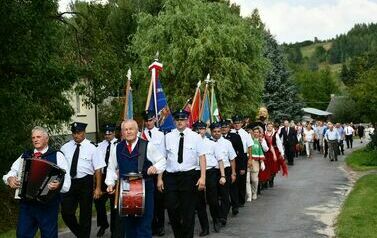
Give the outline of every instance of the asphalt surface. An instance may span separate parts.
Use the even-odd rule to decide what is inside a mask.
[[[209,236],[223,238],[227,237],[276,238],[296,238],[334,237],[334,231],[332,226],[337,213],[342,202],[351,188],[351,184],[343,167],[345,156],[340,156],[337,162],[331,162],[322,155],[314,151],[312,159],[308,159],[304,156],[295,159],[295,165],[289,167],[289,177],[282,177],[280,173],[276,178],[274,188],[264,190],[257,200],[246,203],[245,207],[240,208],[240,212],[235,218],[230,214],[227,226],[221,229],[220,233],[213,233],[213,227]],[[74,237],[68,230],[60,232],[59,237],[67,238]],[[95,219],[93,219],[92,228],[92,237],[96,237],[97,228]],[[166,224],[166,235],[163,237],[173,237],[170,225]],[[197,238],[200,231],[198,220],[196,221],[195,234]],[[354,143],[354,149],[363,145],[357,139]],[[104,237],[110,237],[108,229]],[[352,150],[346,150],[345,152],[346,156]]]

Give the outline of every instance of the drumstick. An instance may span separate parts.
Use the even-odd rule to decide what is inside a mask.
[[[118,209],[117,208],[119,201],[119,184],[120,186],[119,179],[116,183],[115,194],[114,209]]]

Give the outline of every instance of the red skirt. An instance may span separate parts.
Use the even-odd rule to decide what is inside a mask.
[[[276,148],[274,148],[276,157],[277,159],[275,162],[273,159],[273,155],[271,151],[271,155],[272,160],[271,167],[271,171],[272,175],[276,175],[279,172],[280,168],[279,161],[278,161],[281,156],[280,151]]]
[[[265,153],[265,158],[264,162],[265,166],[265,170],[264,171],[260,170],[258,175],[260,183],[261,182],[266,182],[270,180],[271,178],[271,170],[272,162],[270,162],[274,159],[269,155],[269,151]]]

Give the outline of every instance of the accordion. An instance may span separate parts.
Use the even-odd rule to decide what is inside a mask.
[[[49,190],[48,185],[51,182],[55,180],[59,181],[62,184],[64,181],[65,170],[61,169],[55,164],[43,159],[29,158],[25,158],[20,165],[21,169],[19,174],[20,188],[16,190],[15,199],[21,199],[31,201],[36,201],[46,203],[49,201],[60,192],[60,189],[53,190]]]

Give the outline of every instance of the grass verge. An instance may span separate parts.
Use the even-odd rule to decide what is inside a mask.
[[[363,171],[377,169],[377,150],[373,150],[367,149],[363,149],[357,150],[353,152],[346,158],[346,162],[348,166],[357,171]]]
[[[371,174],[364,176],[357,181],[352,191],[346,200],[339,216],[338,215],[336,233],[338,238],[368,238],[377,237],[377,174]]]

